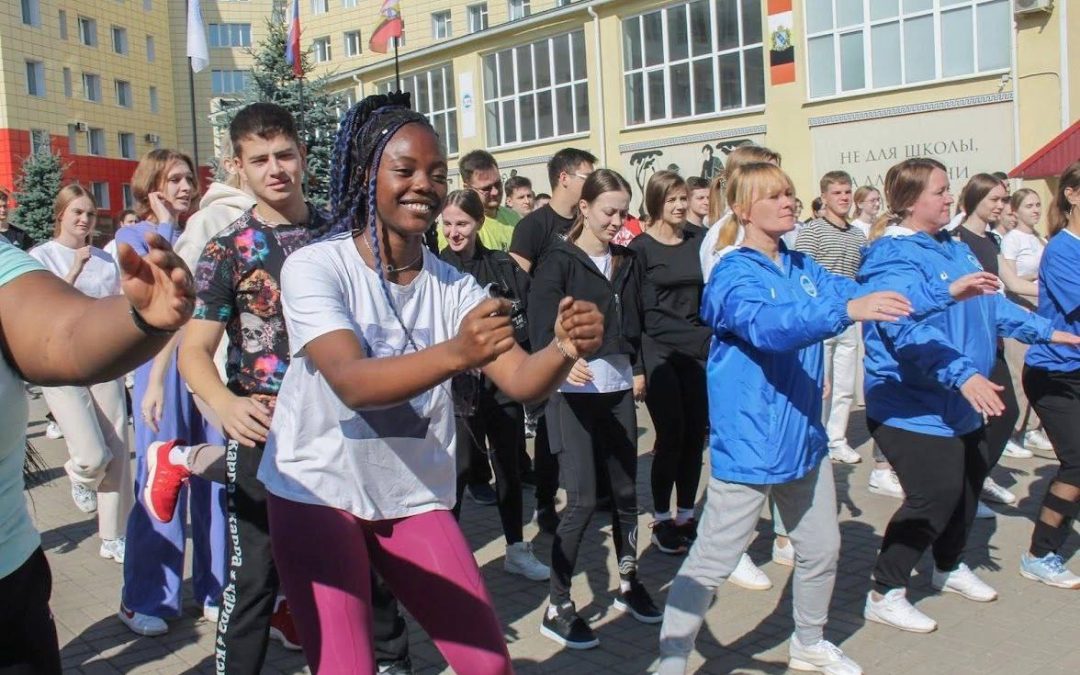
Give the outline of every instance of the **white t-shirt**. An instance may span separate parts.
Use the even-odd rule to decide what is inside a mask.
[[[734,245],[730,245],[719,251],[715,250],[721,228],[733,213],[729,209],[718,221],[709,228],[704,237],[699,252],[699,256],[704,282],[708,282],[712,270],[721,257],[738,247],[742,242],[745,236],[745,228],[739,227]]]
[[[355,332],[369,358],[410,353],[406,336],[389,305],[378,275],[363,262],[349,233],[303,247],[287,258],[282,271],[282,300],[292,359],[280,389],[266,449],[257,475],[270,493],[302,503],[333,506],[366,520],[386,520],[452,507],[456,499],[455,422],[449,379],[407,402],[377,409],[352,410],[341,401],[307,356],[304,346],[324,334],[343,329]],[[455,337],[464,316],[487,296],[474,277],[457,271],[425,250],[422,270],[408,286],[389,285],[393,301],[419,350]]]
[[[1004,236],[1001,247],[1002,254],[1005,259],[1014,261],[1019,276],[1028,279],[1033,279],[1037,278],[1039,266],[1045,245],[1041,238],[1034,234],[1023,232],[1018,229],[1013,229]]]
[[[119,273],[115,260],[101,249],[92,246],[90,256],[76,280],[74,287],[83,293],[94,298],[100,298],[119,295],[121,291]],[[31,249],[28,253],[45,267],[59,277],[64,278],[73,267],[76,251],[54,240],[50,240]]]

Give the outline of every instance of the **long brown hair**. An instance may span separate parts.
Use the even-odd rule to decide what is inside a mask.
[[[591,205],[603,193],[623,191],[628,194],[633,194],[629,182],[617,172],[609,169],[596,169],[585,179],[582,187],[581,200]],[[576,218],[567,235],[567,241],[574,244],[584,231],[584,212],[579,208]]]
[[[1048,216],[1048,226],[1049,236],[1053,237],[1068,225],[1068,219],[1073,207],[1069,202],[1065,194],[1066,188],[1075,191],[1080,191],[1080,160],[1070,165],[1060,177],[1058,187],[1049,209]]]
[[[199,193],[199,182],[197,170],[191,158],[185,154],[171,149],[156,149],[148,152],[140,161],[132,176],[131,183],[132,191],[135,204],[134,210],[140,220],[147,220],[152,214],[149,199],[149,194],[162,189],[166,180],[169,167],[176,161],[185,163],[192,172],[194,188],[191,198],[193,203],[197,200]]]
[[[86,245],[92,242],[96,223],[98,205],[92,193],[76,183],[72,183],[60,189],[55,198],[53,208],[54,225],[53,238],[59,236],[61,232],[61,222],[63,214],[74,200],[84,197],[90,200],[93,209],[91,230],[87,237]]]
[[[927,186],[931,175],[935,169],[948,170],[940,161],[930,158],[912,158],[892,166],[887,172],[883,187],[883,194],[889,206],[889,210],[879,216],[871,228],[869,240],[873,241],[883,235],[887,226],[899,223],[910,214],[910,210]]]
[[[654,173],[649,179],[646,185],[643,202],[650,221],[652,225],[661,222],[664,204],[669,194],[678,189],[685,190],[689,194],[685,180],[676,172],[668,170],[662,170]]]
[[[961,192],[960,207],[965,214],[961,224],[973,215],[979,204],[994,189],[999,186],[1004,187],[1003,183],[999,178],[987,173],[979,173],[972,176]]]

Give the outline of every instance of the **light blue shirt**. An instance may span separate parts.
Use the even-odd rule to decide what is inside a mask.
[[[0,578],[6,577],[20,567],[40,545],[40,537],[34,527],[27,508],[22,471],[25,453],[28,406],[23,382],[4,357],[0,355]],[[0,287],[25,273],[44,269],[38,262],[16,247],[4,240],[0,244]]]

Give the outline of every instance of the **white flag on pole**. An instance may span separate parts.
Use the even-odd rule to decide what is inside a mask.
[[[207,41],[201,10],[200,0],[188,0],[187,23],[187,45],[186,54],[191,60],[191,67],[194,72],[199,72],[208,66],[209,60]]]

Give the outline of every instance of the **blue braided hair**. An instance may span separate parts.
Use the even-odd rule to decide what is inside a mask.
[[[333,148],[330,183],[330,209],[338,227],[347,227],[357,234],[366,233],[385,297],[414,351],[419,351],[392,298],[376,232],[376,215],[377,175],[385,147],[394,134],[407,124],[421,124],[435,132],[425,115],[410,109],[410,94],[401,92],[392,92],[385,95],[372,95],[356,103],[342,119]],[[437,252],[436,233],[433,223],[425,234],[425,243],[432,252]]]

